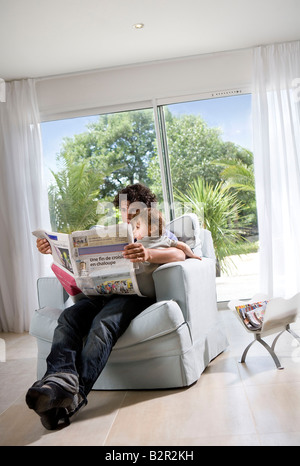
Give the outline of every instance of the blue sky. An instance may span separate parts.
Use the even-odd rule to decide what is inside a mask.
[[[230,141],[252,150],[251,102],[251,94],[241,95],[226,97],[169,105],[170,111],[176,115],[191,114],[201,115],[210,127],[217,127],[221,129],[222,133],[222,139],[225,141]],[[44,158],[45,162],[45,173],[47,182],[51,179],[47,168],[56,169],[56,156],[59,152],[64,137],[71,137],[86,130],[86,125],[91,122],[97,121],[99,116],[93,116],[76,118],[46,122],[41,124],[41,128]]]
[[[201,115],[210,127],[217,127],[221,129],[222,133],[222,139],[225,141],[230,141],[240,145],[248,149],[252,150],[252,136],[251,113],[251,94],[241,95],[210,99],[197,101],[170,105],[168,107],[172,113],[176,115],[189,114]]]

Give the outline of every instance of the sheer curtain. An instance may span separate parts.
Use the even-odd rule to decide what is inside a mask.
[[[259,47],[254,50],[253,128],[254,140],[254,158],[260,243],[260,269],[261,291],[273,296],[290,297],[300,291],[300,91],[299,87],[300,79],[300,41]]]
[[[43,274],[47,259],[37,252],[34,238],[30,232],[36,228],[49,226],[49,216],[45,192],[42,179],[42,157],[39,122],[39,117],[34,80],[24,80],[6,83],[6,102],[0,103],[0,248],[1,257],[0,266],[0,331],[24,332],[28,330],[31,316],[37,304],[36,279]]]

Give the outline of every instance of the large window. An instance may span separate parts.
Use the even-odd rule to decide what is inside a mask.
[[[153,113],[153,109],[142,110],[47,122],[41,125],[49,198],[50,212],[52,228],[58,231],[71,231],[88,228],[95,224],[108,223],[114,219],[116,213],[112,207],[112,202],[117,192],[123,187],[129,184],[140,182],[147,185],[151,188],[153,184],[150,166],[157,157],[156,140]]]
[[[251,95],[235,95],[233,96],[173,104],[156,108],[46,122],[41,124],[52,228],[59,231],[69,231],[88,228],[92,225],[113,222],[116,214],[111,204],[117,191],[128,184],[139,182],[146,184],[156,193],[160,202],[169,202],[170,208],[166,214],[173,217],[185,211],[195,211],[203,225],[211,231],[217,256],[217,292],[219,301],[225,301],[235,296],[248,298],[256,291],[258,238],[253,169],[251,115]]]

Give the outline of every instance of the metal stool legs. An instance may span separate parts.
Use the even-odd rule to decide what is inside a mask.
[[[284,368],[281,364],[275,352],[275,346],[280,336],[286,331],[288,331],[299,343],[300,345],[300,336],[296,334],[293,330],[292,331],[289,324],[288,324],[285,329],[277,335],[273,341],[271,348],[261,337],[259,332],[254,335],[254,340],[246,347],[242,355],[240,363],[244,363],[245,362],[246,356],[251,346],[257,341],[263,345],[269,353],[274,361],[276,366],[278,370],[284,369]]]
[[[260,334],[255,334],[254,339],[246,348],[243,353],[241,360],[241,363],[244,363],[247,355],[248,351],[253,344],[257,341],[263,345],[267,350],[271,356],[278,370],[284,369],[283,368],[276,354],[275,353],[273,348],[268,345],[265,341],[261,339]]]

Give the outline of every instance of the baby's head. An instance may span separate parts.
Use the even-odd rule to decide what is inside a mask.
[[[161,212],[154,208],[145,208],[137,215],[131,220],[131,226],[132,224],[134,238],[138,240],[143,238],[146,236],[154,237],[158,237],[162,235],[165,229],[165,222]]]

